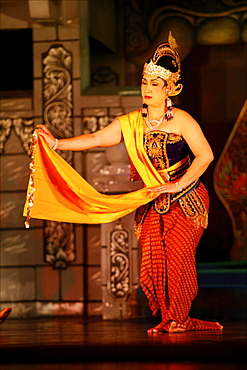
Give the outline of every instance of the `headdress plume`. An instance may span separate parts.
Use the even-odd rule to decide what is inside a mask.
[[[169,31],[168,40],[168,42],[169,44],[172,49],[176,49],[178,46],[176,40],[172,35],[171,31]]]

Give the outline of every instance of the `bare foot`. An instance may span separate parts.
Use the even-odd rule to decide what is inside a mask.
[[[0,324],[4,322],[10,313],[12,309],[10,308],[5,308],[4,310],[0,311]]]
[[[147,333],[150,334],[154,333],[163,332],[165,331],[163,326],[162,322],[156,326],[152,328],[148,329]]]
[[[179,324],[178,324],[174,321],[172,321],[169,328],[169,333],[181,333],[185,331],[185,325]]]

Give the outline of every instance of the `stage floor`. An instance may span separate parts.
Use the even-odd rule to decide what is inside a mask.
[[[225,328],[223,332],[214,331],[188,332],[177,334],[166,333],[149,335],[146,333],[147,329],[158,323],[152,320],[140,320],[104,321],[99,318],[62,317],[55,318],[7,319],[0,327],[0,356],[1,370],[27,370],[31,369],[40,370],[71,370],[84,369],[97,370],[130,369],[157,370],[161,369],[178,370],[212,370],[216,369],[233,370],[245,368],[247,348],[247,335],[246,331],[247,323],[243,321],[229,321],[221,322]]]

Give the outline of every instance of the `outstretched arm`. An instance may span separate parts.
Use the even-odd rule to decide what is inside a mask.
[[[89,149],[97,147],[106,147],[114,145],[120,143],[122,140],[122,135],[120,123],[118,119],[116,119],[104,128],[95,132],[91,134],[86,134],[70,138],[64,139],[59,139],[58,142],[57,149],[62,150],[66,150],[77,151]],[[51,133],[44,125],[37,125],[39,135],[43,137],[47,143],[51,148],[54,146],[55,140],[54,136]]]

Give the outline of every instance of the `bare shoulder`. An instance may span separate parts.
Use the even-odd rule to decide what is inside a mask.
[[[186,131],[189,130],[189,131],[194,130],[201,130],[200,126],[196,120],[187,112],[181,109],[177,108],[175,108],[174,111],[174,122],[179,130],[182,134]]]
[[[197,123],[195,119],[187,112],[186,111],[179,108],[174,108],[174,119],[178,121],[188,122],[192,122]]]

